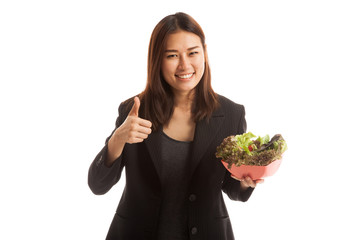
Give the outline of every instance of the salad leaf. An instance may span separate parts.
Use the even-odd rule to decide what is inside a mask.
[[[249,149],[249,146],[253,144],[253,141],[251,139],[256,137],[257,136],[250,132],[240,135],[236,135],[235,137],[237,145],[242,149],[249,155],[253,155],[252,154]]]
[[[270,140],[270,138],[268,134],[267,135],[263,137],[259,136],[257,139],[258,142],[259,140],[260,144],[260,145],[267,144]]]

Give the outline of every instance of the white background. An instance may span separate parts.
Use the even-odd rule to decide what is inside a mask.
[[[123,179],[104,196],[94,196],[87,185],[87,171],[93,159],[114,127],[119,103],[143,90],[145,86],[147,50],[151,32],[156,24],[165,16],[180,11],[190,14],[200,23],[206,35],[215,91],[246,106],[248,130],[258,135],[281,133],[287,141],[289,147],[279,171],[256,189],[247,203],[232,202],[225,196],[236,239],[360,239],[358,227],[360,211],[359,204],[359,125],[360,35],[360,9],[356,1],[309,0],[295,1],[207,1],[82,1],[78,0],[48,1],[4,1],[0,2],[0,131],[0,176],[1,192],[0,217],[1,222],[0,239],[104,239],[121,195],[124,183]]]

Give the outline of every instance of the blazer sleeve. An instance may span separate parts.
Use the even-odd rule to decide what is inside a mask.
[[[127,115],[123,113],[124,111],[124,104],[120,104],[118,111],[119,114],[116,121],[115,128],[105,142],[105,145],[97,155],[90,166],[88,173],[88,184],[93,193],[97,195],[105,194],[107,192],[119,181],[123,169],[125,164],[124,162],[123,155],[125,148],[125,146],[122,154],[115,161],[111,167],[108,167],[104,164],[106,160],[107,156],[108,146],[108,142],[111,137],[115,131],[124,121]]]
[[[249,187],[246,191],[241,191],[240,185],[239,181],[232,178],[230,172],[226,171],[223,182],[222,187],[223,192],[226,193],[231,200],[241,201],[246,202],[250,197],[254,189],[254,188]],[[246,132],[247,126],[245,116],[245,109],[243,105],[238,105],[238,109],[240,109],[236,112],[240,113],[240,117],[238,126],[237,133],[241,134]]]

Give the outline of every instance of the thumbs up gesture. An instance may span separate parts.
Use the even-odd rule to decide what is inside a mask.
[[[138,116],[140,105],[140,101],[138,97],[134,97],[134,104],[127,117],[123,123],[117,128],[112,136],[109,140],[108,145],[108,149],[107,158],[105,162],[106,166],[110,167],[113,163],[121,154],[126,143],[138,143],[144,141],[148,136],[151,132],[151,128],[152,124],[150,121],[143,119],[139,118]]]
[[[138,97],[135,97],[133,106],[124,122],[115,132],[115,134],[119,135],[126,143],[137,143],[141,142],[148,137],[148,136],[151,132],[151,128],[152,124],[150,121],[143,119],[139,118],[138,116],[140,105],[140,101]]]

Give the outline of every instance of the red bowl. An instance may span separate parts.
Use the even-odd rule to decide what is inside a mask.
[[[221,161],[227,170],[233,175],[237,178],[240,179],[244,177],[249,176],[254,180],[261,179],[266,177],[271,176],[277,171],[280,166],[282,159],[280,159],[274,161],[268,165],[266,166],[258,166],[244,165],[238,166],[232,165],[231,169],[228,168],[228,164],[222,160]]]

